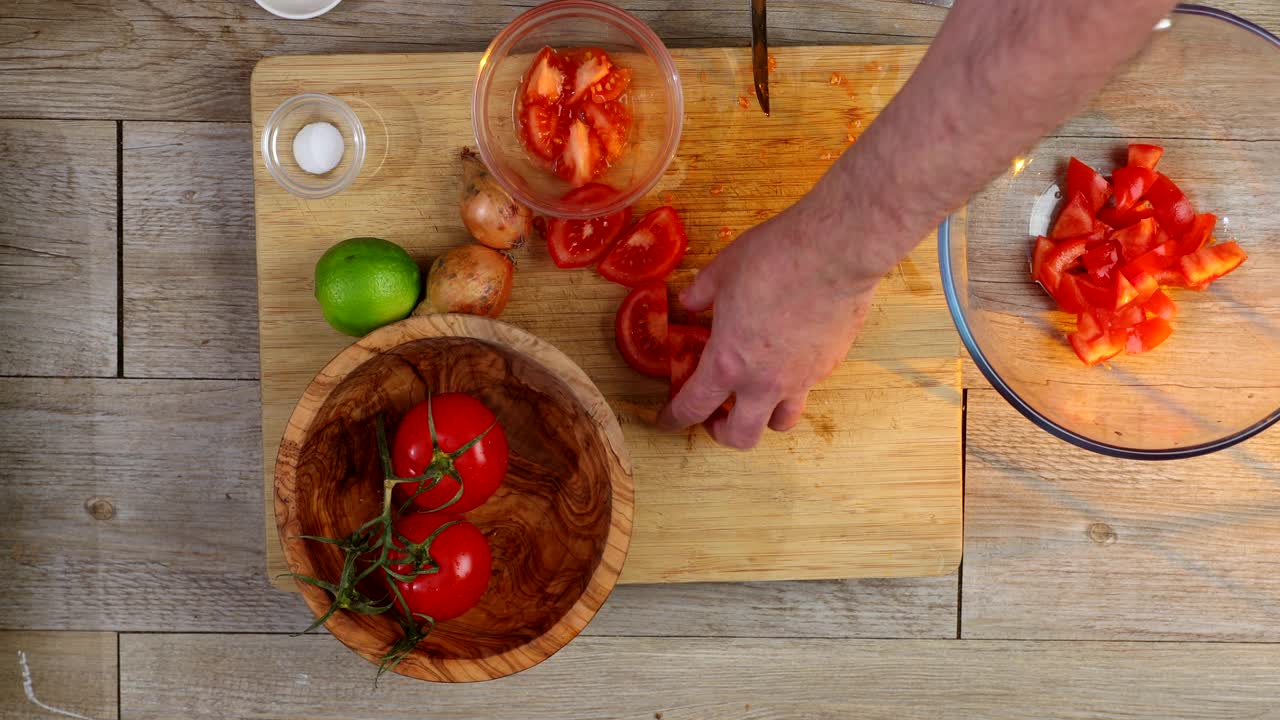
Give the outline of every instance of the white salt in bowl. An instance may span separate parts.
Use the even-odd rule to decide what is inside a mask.
[[[345,189],[355,182],[363,166],[366,152],[366,139],[364,127],[351,107],[338,98],[323,93],[305,93],[288,98],[271,114],[263,128],[260,146],[261,158],[270,175],[283,187],[296,196],[308,199],[318,199],[331,196]],[[342,153],[337,165],[327,172],[316,174],[303,170],[294,154],[296,138],[302,129],[313,123],[328,123],[338,130],[342,138]]]

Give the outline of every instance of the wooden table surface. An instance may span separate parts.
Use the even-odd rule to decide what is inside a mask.
[[[538,668],[497,683],[443,687],[392,677],[373,691],[370,667],[327,636],[288,637],[310,619],[298,595],[272,590],[263,575],[257,349],[248,78],[256,59],[272,54],[476,50],[531,3],[350,0],[320,19],[294,23],[270,17],[248,0],[0,0],[0,423],[0,718],[280,718],[807,718],[1280,717],[1280,434],[1275,430],[1210,458],[1145,465],[1096,457],[1055,440],[1020,417],[974,373],[966,373],[966,552],[960,572],[941,578],[620,587],[584,636]],[[946,11],[902,0],[774,1],[769,18],[774,44],[926,43]],[[733,0],[624,2],[673,46],[745,45],[750,34],[746,4]],[[1220,4],[1277,31],[1280,8],[1273,0],[1232,0]]]

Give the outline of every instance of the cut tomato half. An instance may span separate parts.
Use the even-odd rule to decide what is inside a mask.
[[[605,255],[625,228],[631,213],[629,207],[608,215],[588,220],[572,220],[561,218],[548,219],[546,234],[548,253],[556,266],[562,268],[578,268],[594,264]],[[600,183],[592,183],[568,192],[562,199],[566,203],[587,206],[599,205],[618,194],[613,188]]]
[[[1127,164],[1131,167],[1151,169],[1155,169],[1164,151],[1162,147],[1149,144],[1130,144],[1128,147]]]
[[[1142,198],[1155,181],[1157,173],[1152,169],[1137,167],[1120,167],[1113,172],[1112,181],[1114,189],[1115,207],[1118,212],[1124,212],[1128,210]]]
[[[1060,214],[1052,229],[1050,236],[1056,240],[1081,237],[1090,234],[1094,229],[1095,222],[1092,209],[1089,202],[1084,194],[1077,192],[1069,196],[1070,200]]]
[[[627,364],[639,372],[652,377],[668,377],[670,372],[670,359],[668,351],[668,309],[667,290],[664,282],[658,281],[639,285],[627,295],[617,313],[615,321],[615,337],[617,346]]]
[[[1202,286],[1214,281],[1233,271],[1249,257],[1235,241],[1230,241],[1205,247],[1180,259],[1180,270],[1187,280],[1192,286]]]
[[[687,250],[687,238],[685,230],[676,211],[669,206],[662,206],[648,213],[639,221],[617,242],[598,267],[600,274],[607,279],[625,286],[634,287],[646,282],[665,278],[678,264]]]
[[[673,398],[693,374],[710,336],[710,330],[703,326],[671,324],[668,328],[668,351],[670,359],[669,372],[671,384],[670,394]]]
[[[1105,178],[1095,170],[1073,156],[1068,163],[1065,197],[1071,198],[1080,193],[1086,200],[1090,214],[1095,213],[1101,208],[1112,193],[1112,189]]]

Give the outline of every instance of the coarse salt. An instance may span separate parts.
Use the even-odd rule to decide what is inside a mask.
[[[333,124],[326,122],[315,122],[307,125],[298,132],[293,141],[293,155],[300,168],[308,173],[318,175],[327,173],[339,165],[345,150],[345,144],[341,133]]]

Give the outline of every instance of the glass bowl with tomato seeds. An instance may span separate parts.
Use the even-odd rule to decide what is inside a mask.
[[[637,18],[613,6],[593,0],[554,0],[522,14],[495,38],[480,61],[473,97],[473,124],[480,155],[496,179],[517,201],[546,216],[585,219],[611,214],[635,203],[656,185],[675,155],[681,134],[684,108],[680,78],[672,57],[656,34]],[[601,184],[613,189],[614,193],[571,193],[589,184]]]
[[[1273,281],[1280,269],[1280,102],[1280,38],[1235,15],[1202,6],[1182,5],[1158,26],[1148,46],[1112,79],[1084,110],[1049,135],[939,228],[940,263],[948,304],[965,346],[983,375],[1017,410],[1049,433],[1093,452],[1131,459],[1173,459],[1205,454],[1237,444],[1280,421],[1280,296]]]

